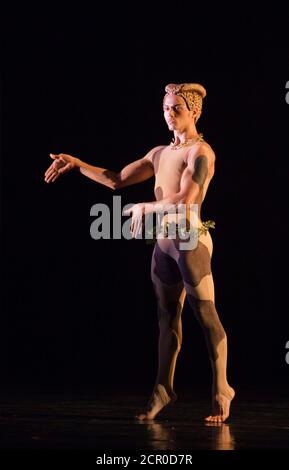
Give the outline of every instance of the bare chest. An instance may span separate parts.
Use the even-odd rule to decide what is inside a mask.
[[[186,165],[186,152],[182,151],[175,150],[175,151],[169,149],[162,152],[154,162],[155,174],[156,178],[162,178],[163,175],[167,176],[169,175],[177,177],[177,176],[182,174]]]
[[[162,197],[163,197],[167,194],[174,191],[178,191],[181,179],[182,174],[186,166],[186,161],[185,156],[187,152],[183,150],[171,150],[169,149],[162,152],[154,162],[155,176],[155,192],[157,197],[161,189]]]

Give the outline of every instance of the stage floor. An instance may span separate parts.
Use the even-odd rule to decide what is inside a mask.
[[[140,422],[134,418],[135,414],[143,409],[149,397],[139,392],[133,394],[111,391],[94,394],[91,390],[87,392],[59,392],[42,393],[13,391],[0,396],[0,449],[86,449],[107,451],[116,450],[168,451],[183,450],[214,450],[289,449],[289,399],[286,395],[274,392],[260,395],[256,391],[237,394],[231,408],[231,416],[224,425],[206,424],[203,419],[209,412],[208,398],[192,392],[179,392],[177,402],[162,411],[154,421]]]

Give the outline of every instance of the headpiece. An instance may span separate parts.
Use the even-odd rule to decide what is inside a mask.
[[[196,83],[185,83],[181,84],[168,84],[165,88],[166,93],[175,95],[180,96],[184,99],[189,110],[197,110],[196,121],[197,121],[201,115],[202,109],[202,99],[206,96],[206,92],[205,88],[201,85]]]

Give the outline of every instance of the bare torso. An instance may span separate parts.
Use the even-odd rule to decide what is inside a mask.
[[[189,154],[193,160],[198,154],[199,156],[200,143],[197,143],[190,146],[183,147],[177,150],[171,149],[171,146],[164,146],[159,148],[152,157],[152,162],[154,167],[155,181],[154,191],[156,200],[160,200],[180,190],[180,186],[182,175],[187,165],[187,161]],[[204,183],[195,201],[187,200],[188,205],[193,202],[198,204],[198,214],[200,224],[201,222],[201,205],[206,195],[209,184],[214,174],[214,170],[211,170],[208,174]],[[202,142],[202,154],[206,154],[211,159],[215,160],[214,152],[206,142]]]

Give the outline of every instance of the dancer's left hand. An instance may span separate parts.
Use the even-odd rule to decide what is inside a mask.
[[[143,203],[137,203],[139,204],[134,204],[131,208],[124,210],[123,213],[124,215],[128,215],[132,214],[132,219],[130,229],[133,238],[137,238],[141,236],[142,234],[143,222],[145,211],[145,204]]]

